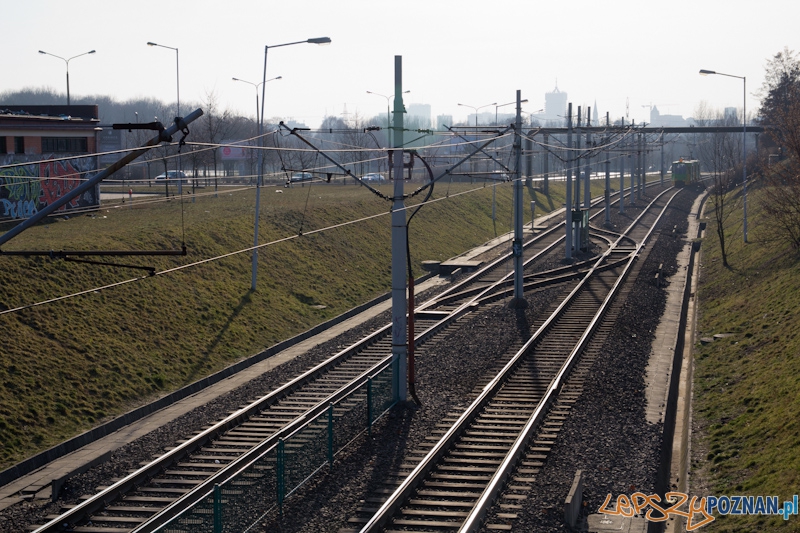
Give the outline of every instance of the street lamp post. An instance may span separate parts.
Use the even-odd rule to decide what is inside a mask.
[[[474,110],[475,112],[475,125],[477,129],[478,123],[478,110],[479,110],[485,107],[495,106],[497,105],[496,101],[495,103],[488,104],[481,106],[476,107],[466,104],[459,103],[456,105],[461,106],[468,107]]]
[[[176,102],[177,110],[176,117],[180,117],[180,100],[179,77],[179,53],[178,48],[168,46],[159,44],[152,42],[147,42],[147,46],[153,46],[160,47],[173,50],[176,52],[176,76],[177,98],[177,104]]]
[[[176,118],[181,116],[180,112],[180,108],[179,59],[179,53],[178,48],[159,44],[152,42],[147,42],[147,46],[154,46],[174,50],[176,53],[176,80],[177,98],[176,107],[177,109],[176,114]],[[178,186],[178,194],[182,199],[182,187],[181,162],[180,151],[176,163],[176,175]],[[167,178],[165,184],[169,183]]]
[[[332,40],[328,37],[319,37],[305,40],[269,46],[265,44],[264,55],[264,63],[262,81],[262,93],[258,132],[258,140],[259,146],[257,166],[258,166],[258,176],[256,190],[255,221],[254,226],[254,242],[252,262],[251,292],[256,290],[258,256],[258,231],[260,212],[260,190],[263,179],[263,170],[262,166],[263,156],[263,128],[264,124],[265,92],[268,52],[269,48],[273,48],[308,43],[322,45],[330,44]]]
[[[258,87],[262,85],[263,82],[255,83],[239,78],[233,77],[232,80],[242,82],[251,85],[255,88],[256,98],[256,112],[255,116],[257,122],[259,115],[259,104]],[[282,76],[278,76],[265,81],[268,82],[282,79]]]
[[[746,158],[746,77],[722,73],[710,70],[700,69],[699,74],[704,76],[709,75],[718,75],[741,79],[743,82],[743,116],[742,120],[743,126],[743,162],[742,160],[743,168],[743,239],[746,244],[747,242],[747,183]]]
[[[516,104],[518,102],[508,102],[510,103],[495,105],[496,110],[495,125],[497,125],[498,121],[498,111],[499,107]],[[526,103],[529,101],[526,99],[524,99],[519,102],[521,103]]]
[[[69,58],[65,58],[58,56],[54,54],[40,50],[38,51],[40,54],[49,55],[58,58],[64,61],[66,65],[66,79],[67,101],[67,105],[70,106],[70,95],[69,72],[69,61],[75,58],[85,55],[97,53],[95,49]]]
[[[242,82],[251,85],[255,88],[256,104],[256,110],[255,119],[258,124],[259,110],[259,102],[258,87],[265,83],[276,80],[282,79],[282,76],[278,76],[273,78],[269,79],[264,82],[255,83],[239,78],[233,77],[232,80]],[[252,158],[251,161],[252,164]]]
[[[478,110],[483,108],[497,105],[496,101],[495,103],[488,104],[476,107],[477,106],[472,106],[467,104],[457,103],[458,106],[468,107],[474,110],[475,114],[476,140],[477,138],[478,116]],[[470,159],[470,166],[471,170],[475,170],[474,160]]]
[[[367,90],[366,93],[383,97],[387,100],[387,129],[389,133],[387,136],[387,146],[392,146],[392,137],[391,135],[392,131],[390,109],[390,99],[394,98],[395,95],[393,94],[389,96]],[[402,92],[402,94],[410,93],[410,89]]]

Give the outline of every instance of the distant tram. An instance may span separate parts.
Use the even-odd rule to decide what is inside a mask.
[[[681,159],[672,163],[672,181],[674,186],[683,186],[698,181],[700,176],[700,162],[696,160],[685,160],[681,158]]]

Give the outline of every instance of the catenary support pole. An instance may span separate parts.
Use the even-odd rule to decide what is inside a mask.
[[[515,163],[514,170],[514,186],[513,190],[514,198],[514,239],[512,245],[512,251],[514,259],[514,297],[512,301],[512,307],[519,309],[527,308],[527,302],[524,297],[523,249],[523,188],[521,172],[521,153],[522,149],[521,138],[521,90],[516,90],[516,112],[515,133],[513,145]]]
[[[533,143],[531,137],[526,137],[524,141],[526,168],[525,176],[526,178],[526,183],[531,183],[533,175]]]
[[[181,131],[180,127],[175,123],[158,135],[146,142],[140,150],[133,150],[116,162],[84,182],[79,186],[39,211],[1,236],[0,237],[0,246],[26,229],[30,227],[72,200],[99,185],[99,183],[159,143],[171,140],[172,136]],[[197,109],[179,121],[184,127],[203,115],[202,109]]]
[[[587,107],[586,118],[587,133],[586,136],[586,146],[587,150],[585,162],[585,172],[584,195],[584,208],[588,209],[591,205],[591,192],[590,188],[591,160],[590,152],[592,148],[592,137],[590,131],[587,129],[591,127],[591,107]]]
[[[644,134],[640,132],[639,137],[639,197],[643,199],[644,195],[644,188],[646,177],[646,154],[644,148]]]
[[[393,114],[393,150],[394,198],[391,217],[392,225],[392,348],[393,394],[395,401],[404,402],[407,398],[407,334],[406,265],[405,257],[406,249],[406,213],[403,196],[404,188],[403,173],[404,111],[402,96],[402,56],[395,56],[395,84]]]
[[[575,176],[574,203],[574,207],[576,210],[580,207],[581,185],[581,163],[582,155],[581,157],[582,141],[581,133],[582,117],[582,107],[578,105],[577,110],[576,148],[574,161],[576,174]]]
[[[572,164],[573,160],[572,141],[572,103],[568,103],[567,126],[567,156],[566,177],[565,218],[566,222],[565,245],[565,259],[572,259]]]
[[[604,198],[605,202],[605,224],[610,226],[610,155],[607,149],[608,141],[608,136],[606,135],[603,139],[603,146],[606,147],[605,176]],[[606,118],[606,128],[610,127],[609,114],[607,111]]]
[[[665,169],[664,160],[664,138],[662,132],[661,136],[661,140],[660,147],[661,145],[660,156],[660,185],[663,186],[664,184]]]
[[[549,135],[544,133],[543,173],[543,192],[546,197],[549,193],[549,156],[550,152],[549,147]]]
[[[625,142],[624,137],[620,144],[622,150],[619,157],[619,194],[620,198],[619,203],[619,213],[622,214],[625,212],[624,207],[624,193],[625,185],[624,187],[625,155]],[[621,120],[621,124],[623,127],[623,136],[625,135],[624,130],[624,116]]]

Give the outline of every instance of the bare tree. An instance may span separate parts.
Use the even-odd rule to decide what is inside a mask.
[[[716,233],[719,239],[723,265],[729,267],[725,233],[725,225],[733,211],[732,198],[730,194],[740,182],[738,178],[741,174],[741,135],[721,132],[700,134],[696,148],[700,159],[707,170],[711,173],[713,181],[711,196]],[[702,103],[695,112],[695,120],[698,126],[737,126],[739,121],[736,116],[731,115],[725,116],[718,112],[712,112]]]
[[[775,144],[779,157],[777,162],[767,168],[763,165],[763,178],[765,182],[763,208],[771,223],[767,225],[767,235],[790,244],[795,250],[800,249],[800,61],[792,50],[785,49],[773,57],[766,67],[765,80],[761,90],[762,102],[760,113],[767,132]]]
[[[220,144],[225,139],[229,138],[236,129],[237,122],[246,120],[240,117],[236,117],[229,109],[220,109],[219,98],[214,90],[206,92],[203,104],[204,112],[199,125],[199,141],[214,145]],[[211,166],[213,172],[215,191],[218,186],[218,160],[219,152],[215,146],[202,151],[202,160]]]

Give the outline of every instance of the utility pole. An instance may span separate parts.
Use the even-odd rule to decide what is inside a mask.
[[[590,164],[590,151],[592,148],[591,138],[592,139],[590,131],[587,129],[591,127],[590,120],[591,122],[591,107],[587,107],[586,120],[587,131],[586,138],[586,146],[587,150],[585,166],[584,207],[588,209],[591,205],[590,176],[591,165]]]
[[[646,154],[644,140],[644,134],[640,132],[639,137],[639,150],[640,172],[640,179],[639,184],[640,190],[639,197],[643,199],[644,195],[645,182],[646,178]]]
[[[577,142],[575,164],[576,170],[575,187],[574,206],[576,210],[580,207],[581,173],[580,165],[581,163],[581,150],[582,146],[581,137],[581,125],[582,121],[581,112],[582,111],[581,106],[577,106],[577,125],[576,136]]]
[[[514,296],[511,306],[517,309],[523,309],[527,307],[527,302],[524,297],[523,290],[524,275],[523,270],[523,203],[522,199],[523,193],[521,174],[521,130],[522,126],[521,117],[521,90],[516,90],[516,111],[515,134],[513,146],[515,162],[514,177],[514,239],[512,245],[512,251],[514,259]]]
[[[566,179],[566,190],[565,205],[566,223],[565,246],[565,258],[568,260],[572,258],[572,165],[573,158],[572,145],[572,103],[568,103],[567,130],[567,156]]]
[[[623,136],[623,139],[620,143],[620,147],[622,148],[619,159],[619,181],[620,179],[619,188],[620,188],[619,193],[620,197],[619,206],[619,213],[622,214],[624,213],[624,188],[625,153],[624,149],[625,141]],[[625,135],[624,128],[624,116],[621,120],[621,124],[623,133],[621,134]]]
[[[605,174],[605,186],[604,190],[605,210],[605,224],[610,226],[610,161],[609,152],[607,148],[609,138],[607,134],[603,139],[603,144],[606,149]],[[610,128],[609,112],[606,113],[606,125],[607,129]]]
[[[526,162],[526,170],[525,174],[527,182],[530,183],[532,179],[533,175],[533,146],[532,139],[526,136],[524,143],[525,152],[526,156],[525,160]]]
[[[543,165],[543,191],[545,196],[549,194],[549,144],[549,135],[544,133],[544,142]]]
[[[392,350],[393,396],[396,402],[404,402],[407,398],[407,336],[406,263],[407,238],[406,213],[403,196],[404,189],[403,174],[404,155],[402,150],[404,141],[403,129],[404,125],[402,92],[402,56],[395,56],[395,78],[393,132],[393,151],[394,195],[391,219],[392,223]]]
[[[662,132],[661,136],[661,141],[660,146],[661,144],[660,157],[660,185],[663,186],[664,184],[665,167],[664,166],[664,138]]]

